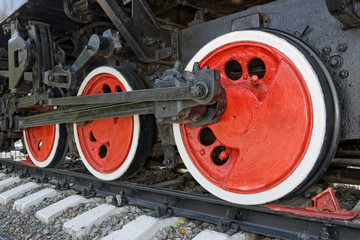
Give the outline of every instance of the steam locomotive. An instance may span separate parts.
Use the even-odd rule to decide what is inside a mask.
[[[331,163],[339,144],[356,144],[360,136],[359,82],[360,29],[360,4],[349,0],[257,0],[253,1],[239,0],[65,0],[0,0],[0,20],[2,28],[0,35],[0,147],[3,152],[13,149],[16,141],[22,140],[32,163],[40,168],[53,167],[68,155],[78,155],[90,173],[100,179],[108,181],[129,176],[137,172],[143,166],[156,139],[160,139],[166,168],[172,168],[179,164],[178,155],[196,181],[217,197],[239,204],[259,204],[299,195],[319,180]]]

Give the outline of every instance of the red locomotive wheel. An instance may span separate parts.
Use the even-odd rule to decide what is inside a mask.
[[[29,127],[23,131],[23,137],[26,149],[29,157],[34,164],[39,167],[47,167],[54,166],[60,161],[65,158],[67,152],[66,135],[66,130],[64,124],[56,124],[52,125],[49,125],[33,127]]]
[[[307,180],[313,169],[324,159],[320,158],[325,138],[327,122],[326,117],[327,113],[323,90],[317,74],[310,63],[300,51],[287,41],[273,34],[252,30],[248,31],[233,32],[222,36],[212,41],[201,49],[188,64],[187,70],[191,69],[194,62],[199,62],[201,67],[206,66],[220,70],[221,83],[226,93],[226,108],[224,114],[217,123],[203,127],[192,127],[184,125],[174,125],[175,140],[183,160],[188,169],[200,184],[215,195],[228,201],[243,204],[260,204],[281,198],[298,188]]]
[[[137,115],[123,117],[94,120],[81,125],[74,124],[75,141],[82,160],[89,171],[97,177],[103,180],[113,180],[125,175],[129,175],[129,171],[134,172],[146,159],[147,153],[140,154],[140,152],[149,150],[151,143],[153,131],[152,127],[144,127],[144,124],[151,124],[149,123],[144,123],[145,119]],[[99,67],[91,72],[82,83],[78,95],[86,95],[110,93],[126,91],[130,91],[134,88],[130,84],[129,79],[135,76],[125,76],[126,70],[118,71],[117,69],[108,67]],[[140,137],[145,134],[148,138]],[[142,155],[139,160],[139,154]]]

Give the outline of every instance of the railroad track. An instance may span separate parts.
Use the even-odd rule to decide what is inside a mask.
[[[242,206],[223,201],[214,197],[188,193],[178,191],[121,181],[103,182],[90,175],[56,169],[40,169],[7,159],[1,159],[2,172],[11,174],[15,172],[21,177],[30,177],[35,180],[25,184],[36,186],[43,184],[53,184],[60,190],[81,192],[84,197],[79,197],[84,201],[98,197],[106,197],[106,203],[93,205],[94,209],[88,209],[90,215],[97,211],[105,214],[104,218],[98,218],[100,222],[88,222],[89,231],[83,231],[86,227],[78,224],[75,220],[69,220],[67,224],[63,222],[63,228],[75,238],[80,238],[91,232],[93,227],[101,224],[104,219],[109,218],[114,214],[124,211],[124,207],[133,205],[151,210],[154,217],[167,219],[173,216],[179,216],[206,222],[216,225],[216,230],[220,232],[235,233],[241,230],[266,236],[284,239],[356,239],[360,232],[360,223],[359,219],[351,220],[323,219],[303,217],[281,212],[275,212],[263,206]],[[19,200],[15,200],[13,208],[24,212],[27,205]],[[35,192],[40,196],[45,187],[32,187],[43,190]],[[177,220],[172,219],[170,225],[174,225]],[[84,225],[86,221],[80,220]]]

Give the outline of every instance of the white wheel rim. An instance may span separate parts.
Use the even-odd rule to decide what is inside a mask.
[[[270,46],[278,50],[287,56],[299,70],[305,81],[311,97],[313,110],[313,127],[310,142],[303,159],[299,165],[289,177],[281,183],[273,188],[262,192],[251,194],[242,194],[226,191],[215,185],[203,176],[195,166],[188,154],[183,141],[181,131],[179,124],[173,124],[173,128],[176,145],[183,161],[189,171],[198,182],[207,190],[216,196],[230,202],[249,205],[254,204],[260,204],[280,199],[298,187],[307,177],[315,165],[322,149],[326,128],[326,110],[323,92],[317,76],[314,70],[304,55],[297,49],[287,41],[270,33],[254,30],[247,30],[228,33],[213,40],[200,49],[190,61],[186,67],[186,70],[191,71],[194,63],[199,62],[207,56],[211,52],[227,44],[236,42],[247,41],[259,42]]]
[[[139,115],[133,115],[134,125],[133,132],[133,136],[130,149],[128,154],[124,162],[119,169],[111,173],[102,173],[93,168],[88,161],[85,156],[82,150],[80,145],[77,127],[76,123],[73,124],[74,132],[74,136],[78,152],[84,164],[89,171],[96,177],[102,180],[109,181],[114,180],[120,177],[127,171],[131,164],[135,156],[138,145],[138,143],[140,132],[140,122]],[[110,74],[116,77],[123,85],[128,92],[133,90],[126,80],[124,76],[120,72],[114,68],[110,67],[103,66],[95,69],[88,74],[82,83],[79,89],[78,95],[82,94],[88,82],[94,77],[99,74],[106,73]]]
[[[49,166],[54,159],[55,155],[59,145],[60,135],[60,128],[59,124],[55,124],[55,135],[53,147],[49,156],[43,161],[37,161],[36,159],[31,152],[29,147],[28,144],[26,134],[26,130],[23,131],[23,136],[26,149],[27,149],[28,155],[31,161],[38,167],[43,168]]]

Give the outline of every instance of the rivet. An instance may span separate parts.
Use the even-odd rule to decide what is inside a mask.
[[[347,45],[345,44],[340,44],[337,49],[339,52],[343,52],[346,51],[347,47]]]
[[[331,52],[331,48],[329,47],[324,47],[323,50],[322,49],[324,55],[329,55]]]
[[[347,70],[341,70],[339,74],[339,77],[343,79],[348,77],[349,74]]]

